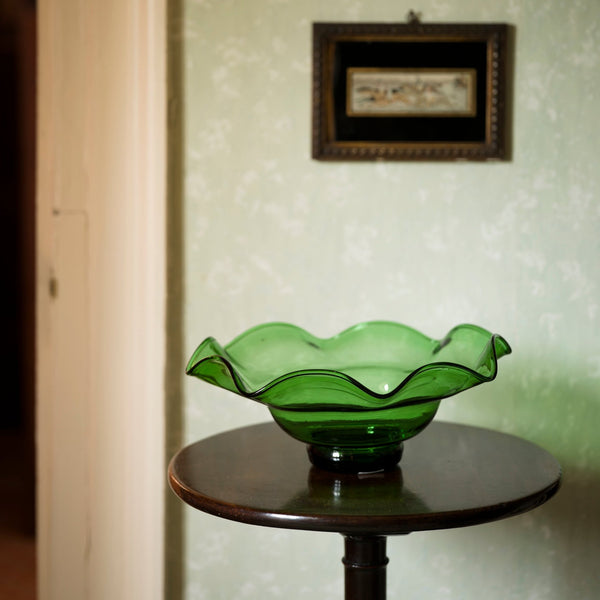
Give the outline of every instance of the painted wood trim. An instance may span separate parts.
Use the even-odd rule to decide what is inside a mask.
[[[165,1],[76,0],[66,3],[55,0],[38,2],[38,74],[37,309],[37,340],[38,588],[40,600],[163,598],[165,460],[164,417],[166,206],[165,180],[166,14]]]

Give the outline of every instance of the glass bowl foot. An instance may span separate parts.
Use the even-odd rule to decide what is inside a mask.
[[[402,458],[403,442],[383,446],[360,448],[353,448],[330,446],[324,446],[312,444],[307,446],[308,456],[313,465],[324,470],[340,473],[351,473],[370,472],[393,469]]]

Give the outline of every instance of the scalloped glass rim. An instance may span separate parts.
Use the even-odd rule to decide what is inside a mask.
[[[355,325],[330,338],[318,338],[300,327],[288,323],[276,322],[262,324],[246,330],[223,348],[214,337],[207,337],[198,347],[187,364],[186,373],[243,396],[265,404],[269,407],[311,411],[329,410],[333,407],[351,411],[377,410],[440,400],[479,384],[492,381],[497,375],[499,358],[512,352],[504,337],[472,324],[461,324],[453,328],[440,340],[430,338],[408,326],[390,321],[371,321]],[[378,329],[383,335],[376,343],[384,344],[396,334],[411,343],[430,346],[432,359],[446,348],[450,348],[455,339],[466,332],[479,342],[469,359],[470,364],[448,360],[431,360],[412,369],[394,386],[385,391],[379,391],[351,374],[352,367],[344,370],[307,365],[303,368],[289,368],[295,361],[289,358],[289,363],[279,355],[272,356],[276,363],[262,367],[262,376],[253,372],[255,365],[247,363],[248,347],[257,348],[269,343],[268,338],[286,337],[291,349],[311,347],[321,353],[326,349],[335,357],[335,347],[350,343],[359,345],[364,334],[372,336]],[[328,402],[326,393],[320,402],[304,404],[280,397],[276,389],[295,380],[299,385],[315,375],[330,381],[336,387],[336,380],[346,381],[357,395],[349,394],[345,402]],[[447,375],[451,371],[464,375],[464,384],[423,394],[421,378],[425,375],[430,379],[442,373]],[[405,370],[398,365],[398,371]]]
[[[388,321],[372,321],[353,326],[328,339],[317,338],[300,327],[284,323],[267,323],[248,330],[223,347],[212,337],[205,339],[190,358],[186,373],[266,405],[277,424],[292,437],[308,445],[309,458],[317,467],[344,472],[373,471],[394,468],[402,456],[403,442],[419,433],[433,420],[442,399],[496,378],[498,358],[511,352],[510,345],[501,337],[475,325],[464,324],[454,327],[441,341],[430,338],[408,326]]]

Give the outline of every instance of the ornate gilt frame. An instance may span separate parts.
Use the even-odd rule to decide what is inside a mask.
[[[361,23],[313,23],[313,46],[312,157],[318,160],[500,160],[507,158],[506,128],[507,25],[494,23],[456,24],[423,24],[415,20],[407,24]],[[437,111],[424,105],[445,102],[465,102],[443,73],[474,73],[473,83],[477,100],[473,109],[460,111],[460,107]],[[349,109],[350,75],[373,72],[372,81],[378,81],[381,87],[356,87],[372,112],[354,112]],[[421,108],[410,110],[398,102],[398,109],[387,109],[374,93],[370,97],[366,91],[376,89],[378,95],[413,90],[412,96],[404,96],[404,102],[420,103]],[[392,77],[386,91],[382,77],[377,80],[377,73]],[[419,81],[419,73],[427,73],[433,82]],[[428,85],[430,101],[423,90]],[[455,86],[462,85],[457,76]]]

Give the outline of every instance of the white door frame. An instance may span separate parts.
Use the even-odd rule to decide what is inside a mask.
[[[159,599],[163,597],[165,459],[164,412],[166,230],[166,0],[39,0],[38,5],[38,110],[36,338],[37,416],[38,578],[39,600]]]

